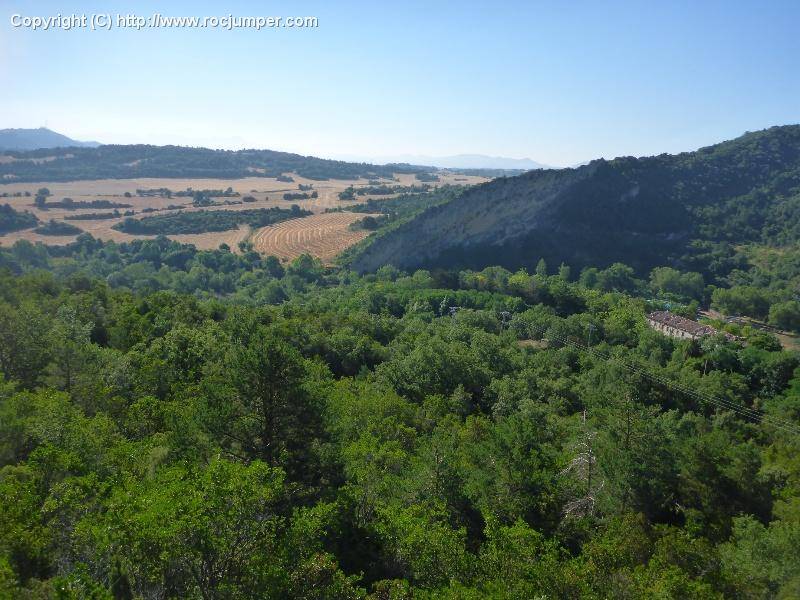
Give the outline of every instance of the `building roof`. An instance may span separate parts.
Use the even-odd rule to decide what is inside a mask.
[[[720,332],[714,328],[680,316],[667,311],[656,311],[648,314],[648,319],[657,323],[672,327],[698,337],[711,335],[715,335]],[[726,332],[723,333],[727,339],[734,340],[738,338]]]

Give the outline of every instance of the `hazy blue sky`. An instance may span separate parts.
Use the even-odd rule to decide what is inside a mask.
[[[770,125],[800,122],[800,1],[770,2],[610,2],[435,2],[126,2],[20,2],[0,0],[0,127],[48,126],[73,137],[118,143],[147,142],[231,148],[262,147],[321,155],[360,155],[481,153],[529,158],[562,166],[598,156],[641,155],[692,149]],[[205,29],[32,31],[10,26],[11,14],[51,16],[60,13],[135,13],[146,16],[157,10],[166,15],[233,15],[318,16],[319,28],[235,31]]]

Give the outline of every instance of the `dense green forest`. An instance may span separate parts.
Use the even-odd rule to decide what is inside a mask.
[[[161,238],[116,245],[82,235],[75,244],[52,248],[21,242],[0,251],[0,592],[10,598],[724,598],[793,598],[800,595],[800,362],[768,333],[742,330],[746,343],[733,343],[720,336],[699,342],[670,340],[645,326],[644,312],[667,302],[688,314],[693,296],[715,292],[695,273],[654,269],[646,279],[624,265],[573,273],[564,264],[555,272],[541,260],[532,274],[493,267],[480,271],[421,270],[407,274],[389,266],[362,276],[342,268],[327,269],[306,255],[286,265],[241,246],[242,253],[202,251]],[[765,270],[784,268],[758,256]],[[678,393],[670,382],[692,389],[694,394]]]
[[[310,211],[302,210],[298,205],[292,205],[290,209],[274,207],[270,208],[239,210],[203,210],[144,217],[139,219],[130,217],[113,226],[113,228],[131,234],[167,235],[224,231],[236,228],[239,224],[247,224],[255,228],[277,223],[284,220],[311,215]]]
[[[7,181],[69,181],[86,179],[169,178],[214,178],[279,177],[286,172],[294,172],[301,176],[316,180],[386,177],[390,178],[396,173],[422,173],[430,168],[407,165],[376,165],[339,161],[268,150],[248,150],[230,151],[174,146],[130,145],[105,145],[91,148],[48,148],[26,151],[7,151],[2,153],[17,160],[0,163],[0,179]],[[34,162],[32,158],[58,157],[52,160]],[[279,181],[292,181],[291,177],[283,177]]]

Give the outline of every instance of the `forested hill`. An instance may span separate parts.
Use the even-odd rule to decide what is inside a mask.
[[[7,182],[44,181],[69,181],[87,179],[154,177],[187,178],[191,177],[236,178],[258,176],[273,177],[290,172],[312,179],[344,179],[364,177],[390,177],[395,173],[419,173],[427,171],[431,168],[406,165],[376,165],[339,161],[270,150],[248,150],[232,151],[174,146],[130,145],[104,145],[96,148],[64,148],[23,151],[8,151],[3,153],[15,160],[0,163],[0,180]]]
[[[380,235],[355,254],[351,264],[359,271],[368,271],[390,263],[402,268],[421,266],[453,266],[479,268],[496,263],[507,267],[532,266],[541,258],[556,264],[562,261],[578,266],[624,262],[641,269],[659,264],[685,265],[709,244],[754,242],[775,245],[798,241],[800,223],[800,125],[790,125],[745,134],[739,138],[693,152],[642,158],[624,157],[610,161],[598,160],[577,169],[534,171],[517,177],[503,178],[470,189],[451,202],[434,207]]]

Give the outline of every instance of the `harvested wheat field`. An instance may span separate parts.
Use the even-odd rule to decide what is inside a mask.
[[[368,232],[348,230],[348,225],[359,217],[348,213],[325,214],[324,210],[364,202],[369,199],[384,200],[397,195],[359,196],[351,200],[339,200],[339,193],[351,186],[357,188],[369,185],[368,180],[309,180],[291,172],[294,182],[280,182],[276,178],[252,177],[237,179],[190,179],[156,178],[88,180],[66,182],[0,183],[0,204],[8,204],[18,211],[29,211],[42,221],[65,221],[101,240],[121,242],[154,237],[147,235],[133,235],[113,229],[114,225],[122,221],[128,211],[134,218],[173,213],[178,206],[182,212],[223,210],[230,211],[276,207],[287,208],[294,204],[316,214],[306,222],[272,226],[265,229],[278,231],[263,233],[266,242],[255,244],[258,250],[289,259],[305,252],[329,261],[337,253],[366,236]],[[71,216],[92,213],[109,213],[109,209],[87,208],[66,209],[55,207],[44,210],[34,205],[34,195],[38,188],[49,188],[54,202],[67,197],[79,203],[103,200],[130,205],[120,209],[120,217],[94,220],[66,220]],[[250,239],[251,231],[246,226],[226,231],[191,234],[167,235],[170,239],[194,245],[200,249],[215,249],[222,243],[228,244],[235,253],[238,243]],[[231,200],[239,203],[204,207],[193,207],[191,197],[177,196],[139,195],[136,191],[164,188],[177,192],[191,188],[195,190],[224,190],[229,187],[238,195],[230,198],[216,197],[218,201]],[[0,246],[10,246],[20,239],[50,245],[63,245],[74,241],[78,235],[51,236],[38,234],[32,228],[0,235]],[[440,181],[431,183],[431,188],[447,184],[472,185],[485,182],[487,178],[440,173]],[[388,185],[419,185],[414,175],[396,174],[394,179],[381,178],[380,183]],[[285,200],[282,196],[287,193],[300,193],[300,185],[317,194],[316,198]],[[252,202],[241,202],[244,196],[251,196]],[[26,191],[30,196],[13,196]]]
[[[238,228],[220,232],[214,232],[191,234],[174,234],[167,237],[182,244],[189,244],[193,245],[200,250],[213,250],[218,248],[222,244],[227,244],[234,252],[238,253],[238,244],[248,239],[252,230],[249,225],[241,224]]]
[[[365,214],[344,212],[317,214],[303,218],[293,219],[259,229],[251,239],[256,251],[269,255],[274,255],[283,259],[292,259],[304,253],[308,253],[328,263],[341,252],[369,235],[368,231],[360,230],[354,231],[349,229],[350,224],[366,216]]]
[[[242,224],[239,228],[218,232],[214,232],[186,234],[172,234],[165,237],[183,244],[191,244],[200,250],[214,250],[224,243],[228,245],[232,251],[239,253],[238,244],[248,239],[251,229],[248,225]],[[120,243],[128,242],[138,239],[155,239],[156,235],[133,235],[112,229],[107,221],[79,221],[74,223],[78,224],[82,230],[89,233],[98,239]],[[30,229],[8,233],[0,237],[0,246],[12,246],[17,240],[26,240],[31,242],[54,246],[66,245],[75,241],[78,235],[41,235]]]

